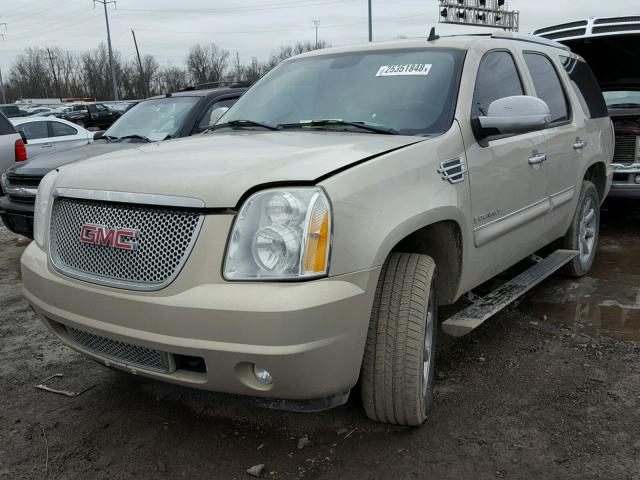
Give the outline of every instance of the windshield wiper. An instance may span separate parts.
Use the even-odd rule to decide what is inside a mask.
[[[282,130],[277,126],[270,125],[266,123],[250,120],[233,120],[220,124],[214,125],[206,129],[203,133],[210,132],[221,128],[230,127],[260,127],[265,129],[279,131],[277,130]]]
[[[117,137],[116,140],[123,141],[121,140],[132,139],[137,139],[142,140],[146,142],[152,142],[149,138],[136,134],[132,134],[134,135],[128,135],[120,137]]]
[[[363,121],[346,121],[339,119],[324,119],[320,120],[302,121],[298,123],[281,124],[278,126],[284,129],[291,128],[317,127],[334,126],[346,126],[358,128],[376,133],[394,135],[398,135],[398,132],[394,129],[377,125],[373,125]]]

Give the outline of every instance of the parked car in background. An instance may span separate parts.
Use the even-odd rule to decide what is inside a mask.
[[[93,141],[94,132],[89,131],[71,122],[58,118],[30,117],[11,119],[11,122],[27,142],[26,146],[29,158],[32,159],[40,155],[63,151],[68,149],[86,145]]]
[[[531,36],[507,33],[438,38],[434,31],[429,38],[318,50],[283,61],[235,104],[207,135],[114,153],[52,171],[41,183],[36,204],[34,240],[20,258],[25,296],[45,324],[66,344],[94,360],[129,373],[192,387],[260,398],[255,402],[277,408],[316,411],[344,404],[357,381],[366,415],[376,421],[404,425],[423,424],[433,400],[439,305],[452,304],[468,292],[528,257],[535,265],[442,323],[443,332],[460,337],[559,269],[576,278],[589,272],[597,250],[601,202],[610,188],[613,129],[595,78],[574,90],[563,64],[582,61],[561,44]],[[552,244],[554,252],[542,259],[532,254]]]
[[[27,160],[28,156],[24,141],[13,125],[1,111],[0,113],[0,173],[6,170],[17,162],[22,162]],[[1,187],[0,192],[2,192]]]
[[[93,103],[91,104],[83,104],[74,106],[71,111],[63,111],[55,116],[72,122],[82,127],[89,129],[103,130],[109,128],[123,113],[111,110],[103,104],[99,103]]]
[[[0,105],[0,112],[4,114],[7,118],[11,118],[20,117],[26,114],[26,111],[21,110],[17,105],[11,104],[5,105]]]
[[[47,113],[52,111],[52,109],[47,107],[36,107],[27,110],[27,115],[35,115],[41,113]]]
[[[535,34],[560,42],[585,59],[592,69],[603,92],[607,107],[615,129],[615,151],[613,161],[614,174],[610,197],[626,197],[640,199],[640,16],[623,16],[611,18],[591,18],[536,30]],[[583,75],[580,64],[567,65],[573,78]]]
[[[33,214],[36,190],[43,176],[50,171],[63,165],[114,151],[139,147],[141,144],[182,137],[200,133],[211,126],[211,113],[218,108],[231,106],[248,89],[244,88],[218,88],[216,89],[187,91],[155,97],[142,101],[122,115],[106,132],[95,134],[98,138],[90,144],[60,152],[40,156],[31,161],[11,167],[1,178],[2,187],[7,191],[7,197],[0,200],[0,216],[7,227],[14,232],[29,237],[33,236]]]

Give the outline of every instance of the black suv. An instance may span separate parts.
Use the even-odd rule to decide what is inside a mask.
[[[205,90],[191,90],[149,98],[139,103],[126,112],[107,131],[97,133],[94,142],[87,145],[48,155],[41,155],[30,161],[11,166],[1,178],[1,186],[7,196],[0,198],[0,216],[6,227],[16,233],[32,238],[33,232],[33,213],[37,188],[43,176],[54,169],[67,164],[118,150],[134,148],[142,143],[153,142],[188,136],[201,133],[210,126],[211,113],[217,108],[230,107],[248,89],[244,87],[225,87]]]

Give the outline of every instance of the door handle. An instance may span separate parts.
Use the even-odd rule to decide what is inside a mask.
[[[539,165],[546,161],[546,159],[547,159],[545,154],[536,154],[528,159],[528,163],[531,165]]]
[[[575,150],[579,150],[585,147],[586,146],[586,142],[585,141],[578,138],[577,138],[574,144],[573,143],[573,147]]]
[[[44,148],[51,148],[53,145],[49,143],[47,143],[39,145]]]

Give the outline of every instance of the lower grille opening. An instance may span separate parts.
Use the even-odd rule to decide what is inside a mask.
[[[629,175],[625,173],[614,173],[613,177],[613,181],[616,182],[627,182],[629,179]]]
[[[129,365],[162,372],[173,372],[175,368],[168,353],[144,347],[134,345],[110,339],[71,327],[67,326],[65,328],[66,332],[71,339],[85,349],[101,356],[107,357],[119,362]]]

